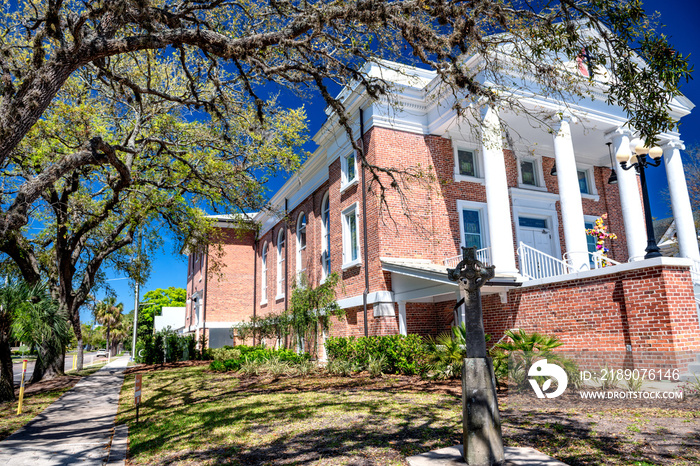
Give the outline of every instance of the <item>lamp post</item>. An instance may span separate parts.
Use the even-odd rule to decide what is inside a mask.
[[[663,151],[660,147],[656,146],[648,148],[641,139],[635,138],[630,142],[629,147],[622,146],[617,150],[616,158],[623,170],[629,170],[633,168],[640,176],[647,237],[647,243],[645,259],[653,258],[662,256],[655,238],[645,172],[646,166],[656,167],[660,165]]]

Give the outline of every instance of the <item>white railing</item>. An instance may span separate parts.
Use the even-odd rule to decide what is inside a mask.
[[[521,273],[526,279],[538,279],[568,274],[572,271],[570,265],[564,261],[542,252],[520,241],[518,251]]]
[[[477,259],[485,265],[491,265],[490,254],[490,248],[486,248],[478,249],[476,252]],[[455,268],[463,258],[463,255],[453,257],[445,258],[444,261],[444,265],[448,268]]]
[[[693,263],[691,266],[690,270],[691,276],[693,283],[700,283],[700,261],[694,260],[693,259]]]
[[[604,256],[599,252],[594,253],[587,251],[584,252],[588,255],[589,260],[588,264],[591,265],[591,269],[596,269],[616,265],[620,265],[621,263]],[[563,259],[569,266],[573,268],[570,255],[574,253],[568,251],[564,254]],[[582,251],[581,254],[585,254]]]

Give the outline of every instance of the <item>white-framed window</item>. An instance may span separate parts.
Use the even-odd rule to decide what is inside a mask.
[[[543,174],[541,157],[530,155],[525,155],[517,157],[518,173],[518,186],[521,188],[531,189],[546,190]]]
[[[595,185],[594,168],[592,165],[577,165],[577,174],[580,191],[583,198],[598,200],[598,193]]]
[[[278,233],[277,238],[277,294],[276,299],[280,299],[284,297],[285,293],[285,233],[284,228],[281,228]]]
[[[267,270],[268,266],[267,264],[268,250],[269,250],[267,241],[262,247],[261,260],[262,264],[261,269],[261,304],[267,304]]]
[[[322,232],[321,239],[322,242],[321,247],[322,255],[321,253],[322,269],[322,279],[324,279],[330,275],[331,271],[330,244],[330,210],[329,193],[326,193],[323,199],[321,207],[321,228]]]
[[[594,254],[597,252],[597,237],[588,233],[586,236],[587,244],[587,249],[589,253]],[[594,229],[597,218],[594,216],[584,215],[584,226],[586,230]],[[594,265],[594,260],[593,256],[589,255],[589,264],[592,268]]]
[[[357,182],[357,170],[356,155],[354,151],[352,151],[341,158],[341,190],[342,190]]]
[[[357,265],[359,265],[361,261],[359,239],[358,202],[354,204],[342,211],[341,215],[342,225],[343,263],[343,269]]]
[[[581,194],[591,194],[588,171],[579,169],[577,172],[579,186]]]
[[[463,146],[455,146],[454,153],[454,177],[455,181],[463,181],[483,183],[484,182],[483,177],[480,154],[476,149]]]
[[[301,212],[298,216],[296,230],[296,259],[297,281],[299,281],[301,273],[306,270],[306,260],[307,238],[307,219],[305,213]]]
[[[520,180],[521,184],[528,186],[539,186],[539,178],[538,167],[535,159],[526,158],[528,159],[521,159],[519,164],[520,172]]]
[[[486,212],[486,203],[457,200],[457,209],[459,214],[460,234],[460,240],[461,246],[468,247],[475,247],[478,249],[483,249],[489,246]]]

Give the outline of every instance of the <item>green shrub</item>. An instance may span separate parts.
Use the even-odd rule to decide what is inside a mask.
[[[527,372],[532,365],[539,360],[544,359],[559,364],[567,374],[570,384],[575,387],[579,387],[581,383],[580,378],[580,372],[576,363],[562,354],[551,351],[563,344],[556,336],[543,335],[536,332],[528,334],[522,330],[509,330],[504,333],[511,341],[502,341],[495,345],[491,350],[496,378],[502,383],[509,379],[520,389],[529,387]],[[543,383],[544,379],[536,377],[539,384]]]
[[[288,349],[275,349],[256,346],[239,345],[235,347],[226,347],[212,350],[213,361],[210,365],[210,370],[221,371],[225,370],[232,371],[240,371],[247,374],[254,374],[265,372],[277,375],[293,372],[293,367],[310,361],[310,355],[306,353],[297,353]]]
[[[372,378],[381,377],[386,366],[386,359],[384,355],[382,355],[377,358],[373,356],[370,356],[368,362],[367,366],[367,370]]]
[[[226,370],[225,366],[223,361],[219,360],[215,360],[210,363],[209,369],[214,371],[221,372],[225,372]]]
[[[327,371],[331,374],[346,377],[353,373],[353,365],[351,361],[346,359],[336,359],[329,361],[326,367]]]
[[[411,375],[419,373],[423,365],[423,361],[426,355],[426,348],[423,339],[417,335],[393,335],[389,336],[351,337],[330,337],[326,339],[325,348],[330,362],[341,360],[348,361],[366,369],[371,357],[375,360],[384,357],[386,361],[385,373],[395,374],[400,373]]]
[[[225,346],[221,348],[212,349],[211,352],[212,358],[216,361],[222,361],[232,359],[239,359],[241,356],[241,350],[230,346]]]

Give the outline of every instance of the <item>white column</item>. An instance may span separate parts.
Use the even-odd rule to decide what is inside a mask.
[[[490,107],[483,107],[481,111],[482,118],[481,133],[481,148],[483,160],[490,248],[491,260],[497,273],[517,273],[512,227],[511,212],[502,142],[501,126],[496,111]]]
[[[407,335],[407,324],[406,305],[406,301],[398,301],[399,313],[399,331],[400,335]]]
[[[566,248],[572,267],[577,271],[590,269],[587,250],[587,242],[580,189],[573,145],[570,128],[571,115],[560,115],[559,126],[553,136],[554,150],[563,226]]]
[[[680,152],[685,147],[681,140],[674,140],[666,144],[663,148],[663,155],[676,229],[680,256],[700,260],[695,224]]]
[[[624,170],[616,160],[615,162],[619,192],[629,258],[637,260],[643,259],[647,245],[645,223],[640,192],[635,169]],[[627,130],[620,128],[606,135],[612,141],[614,155],[621,149],[629,152],[630,137],[631,133]]]
[[[461,304],[458,308],[454,310],[454,326],[461,326],[462,324],[466,324],[465,315],[465,305]],[[456,292],[456,302],[458,302],[463,298],[459,289]]]

